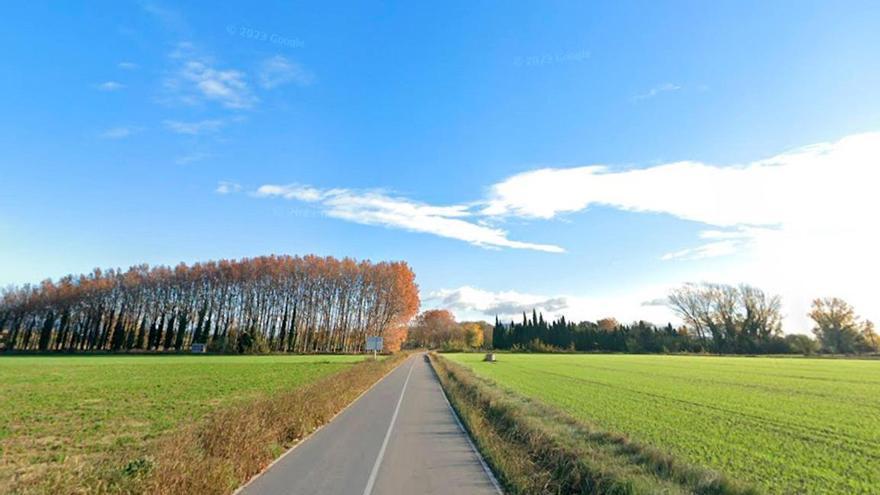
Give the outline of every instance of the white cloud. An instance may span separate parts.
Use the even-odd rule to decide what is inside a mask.
[[[215,132],[221,128],[227,123],[223,120],[219,119],[209,119],[193,122],[186,122],[170,120],[164,121],[165,126],[171,131],[179,134],[196,135]]]
[[[116,127],[110,128],[100,133],[99,136],[104,139],[113,139],[113,140],[126,138],[130,136],[138,131],[138,129],[133,127],[120,126]]]
[[[429,293],[424,299],[426,307],[448,309],[453,312],[458,320],[481,320],[494,321],[496,314],[504,323],[511,320],[520,321],[523,312],[529,313],[529,318],[533,309],[542,314],[549,320],[563,316],[572,321],[595,321],[602,318],[612,317],[624,322],[644,320],[660,324],[678,321],[674,314],[663,304],[646,304],[647,299],[653,301],[665,294],[668,289],[664,287],[654,287],[618,295],[614,294],[597,297],[562,295],[545,295],[525,293],[514,291],[492,291],[466,286],[453,289],[443,289]]]
[[[255,192],[258,197],[280,197],[319,204],[324,213],[328,216],[366,225],[377,225],[436,235],[464,241],[481,247],[525,249],[553,252],[563,252],[562,248],[553,245],[532,243],[509,240],[504,230],[474,223],[464,219],[471,216],[467,206],[460,205],[446,206],[433,206],[403,198],[395,197],[376,191],[355,191],[344,189],[323,190],[307,186],[295,185],[263,185]]]
[[[97,85],[97,88],[102,91],[112,92],[113,91],[117,91],[125,88],[125,85],[115,81],[107,81]]]
[[[565,310],[570,309],[568,297],[562,296],[549,297],[541,295],[527,294],[512,291],[492,292],[468,286],[463,286],[456,289],[442,289],[429,294],[427,299],[436,301],[438,307],[465,312],[475,312],[485,315],[498,315],[505,318],[534,310],[555,314]]]
[[[767,229],[740,226],[734,230],[705,230],[699,233],[699,238],[711,241],[702,245],[667,253],[662,256],[661,260],[695,260],[719,257],[734,254],[744,246],[748,245],[749,241]]]
[[[196,93],[208,100],[216,101],[228,108],[240,109],[249,108],[258,100],[251,92],[246,82],[246,75],[242,72],[230,69],[224,70],[218,70],[201,61],[190,60],[185,62],[180,74],[181,79],[193,85]]]
[[[135,63],[126,61],[125,61],[118,63],[117,66],[119,69],[128,70],[135,70],[139,68],[139,65]]]
[[[633,98],[634,101],[642,100],[652,98],[662,93],[673,92],[682,89],[679,85],[671,83],[665,83],[652,88],[646,92],[635,95]]]
[[[306,86],[310,84],[314,81],[314,75],[299,64],[279,55],[277,55],[264,61],[261,65],[259,76],[261,86],[267,89],[272,89],[290,83],[294,83],[301,86]]]
[[[795,223],[815,225],[847,213],[846,217],[863,217],[870,198],[851,195],[853,189],[867,192],[864,181],[878,178],[875,167],[880,157],[880,133],[852,136],[836,142],[813,146],[744,165],[723,167],[696,162],[679,162],[615,173],[602,166],[590,166],[562,169],[549,168],[518,174],[492,186],[490,197],[482,213],[492,216],[514,215],[523,217],[549,219],[561,214],[581,211],[592,205],[604,205],[628,211],[670,214],[677,217],[719,227],[752,226],[776,226]]]
[[[164,80],[164,86],[173,99],[191,105],[212,101],[230,109],[250,109],[258,100],[251,90],[244,72],[233,69],[218,69],[210,57],[204,56],[191,42],[181,42],[176,44],[169,57],[177,66],[172,75]]]
[[[220,181],[217,188],[215,190],[216,193],[223,195],[235,193],[241,191],[242,187],[240,184],[234,182],[228,181]]]
[[[257,189],[256,195],[262,197],[281,197],[285,199],[293,199],[308,202],[315,202],[337,192],[345,192],[345,190],[339,189],[330,190],[326,192],[309,186],[297,185],[263,185]]]

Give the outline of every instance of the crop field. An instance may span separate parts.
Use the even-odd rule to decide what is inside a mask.
[[[68,472],[108,459],[123,460],[135,458],[147,451],[152,441],[185,421],[197,418],[218,406],[279,390],[295,388],[342,369],[364,358],[357,356],[81,356],[47,357],[16,356],[0,358],[0,493],[15,478],[26,481],[48,475]]]
[[[576,418],[660,448],[690,462],[719,470],[734,478],[749,482],[770,493],[880,493],[880,360],[621,355],[558,355],[498,354],[498,363],[483,363],[477,354],[449,354],[445,356],[517,393],[551,404]]]

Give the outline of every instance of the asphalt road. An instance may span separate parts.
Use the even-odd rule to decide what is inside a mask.
[[[500,494],[499,490],[450,409],[438,381],[425,357],[417,354],[402,364],[327,425],[290,451],[260,476],[244,487],[240,493],[250,495],[290,494],[303,495],[339,495]]]

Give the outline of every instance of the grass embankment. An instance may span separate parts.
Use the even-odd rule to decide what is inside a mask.
[[[880,362],[867,360],[743,357],[632,355],[549,355],[499,354],[498,364],[482,363],[481,356],[461,354],[447,356],[478,374],[518,394],[559,409],[573,417],[608,431],[624,432],[632,439],[658,447],[689,463],[715,469],[735,479],[754,484],[763,491],[773,493],[876,493],[880,495]]]
[[[431,359],[449,398],[481,450],[509,492],[517,494],[659,494],[745,494],[758,493],[754,489],[732,481],[719,473],[685,463],[657,449],[631,440],[624,435],[602,430],[588,423],[576,420],[554,408],[525,398],[476,375],[467,368],[434,354]]]
[[[328,418],[395,364],[399,358],[377,362],[363,362],[362,356],[98,356],[26,357],[0,358],[0,493],[137,493],[161,491],[167,493],[228,493],[296,440]]]

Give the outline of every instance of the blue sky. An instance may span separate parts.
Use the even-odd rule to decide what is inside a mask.
[[[873,199],[880,136],[880,6],[875,2],[444,2],[440,4],[246,3],[219,6],[215,3],[97,2],[86,6],[33,2],[5,6],[0,85],[0,284],[20,284],[92,269],[284,253],[408,260],[416,272],[425,307],[449,306],[462,318],[486,317],[531,306],[577,318],[668,319],[666,309],[650,303],[678,283],[703,280],[752,283],[784,296],[787,331],[805,331],[809,298],[830,295],[846,296],[864,316],[880,317],[869,279],[880,276],[875,257],[877,200]]]

